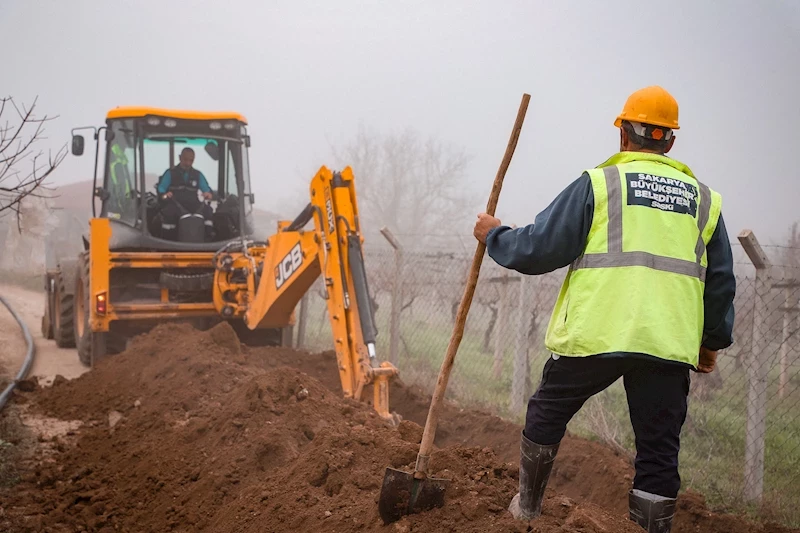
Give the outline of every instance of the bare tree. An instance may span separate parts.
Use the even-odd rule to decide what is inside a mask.
[[[24,104],[18,106],[12,97],[0,98],[0,217],[12,212],[16,214],[18,229],[20,231],[19,219],[21,203],[27,196],[41,196],[38,191],[45,188],[43,184],[46,179],[64,159],[67,153],[66,143],[54,155],[49,151],[46,160],[41,150],[36,150],[35,146],[38,141],[44,140],[44,124],[58,117],[44,116],[40,118],[33,114],[38,98],[27,108]]]
[[[791,365],[797,360],[798,340],[798,332],[800,328],[800,240],[798,236],[798,225],[796,221],[791,228],[791,235],[786,244],[782,249],[783,278],[780,283],[782,296],[778,298],[779,306],[781,303],[782,325],[781,344],[779,352],[780,370],[778,392],[779,398],[783,399],[786,394],[791,376]]]
[[[384,135],[367,131],[361,126],[357,135],[349,144],[332,148],[338,164],[352,166],[359,195],[359,208],[369,227],[387,226],[398,235],[419,237],[429,235],[451,234],[465,230],[472,221],[472,210],[476,209],[477,201],[466,185],[465,173],[470,157],[458,148],[446,145],[432,137],[423,139],[419,133],[411,129]]]
[[[800,234],[798,231],[798,226],[800,222],[795,221],[791,226],[789,232],[790,235],[787,239],[786,244],[781,246],[780,255],[781,264],[789,269],[793,276],[796,274],[796,270],[800,264]]]

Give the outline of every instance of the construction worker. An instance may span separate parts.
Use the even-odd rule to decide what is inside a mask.
[[[186,146],[180,153],[178,165],[166,170],[160,179],[157,188],[159,195],[164,201],[161,211],[162,223],[162,237],[174,240],[177,235],[177,223],[183,213],[181,207],[190,214],[199,213],[203,215],[207,235],[209,235],[213,227],[213,211],[209,205],[201,203],[198,197],[198,190],[201,191],[205,200],[211,200],[213,196],[209,185],[204,175],[199,171],[192,167],[195,156],[194,150]]]
[[[514,517],[525,521],[538,516],[551,469],[568,422],[587,400],[623,377],[636,444],[635,476],[629,496],[629,517],[649,532],[669,533],[680,483],[678,460],[681,429],[686,416],[691,371],[707,373],[714,370],[718,350],[732,345],[735,285],[732,254],[721,212],[721,196],[698,180],[687,166],[667,156],[675,141],[674,130],[679,129],[677,101],[665,90],[654,85],[632,93],[614,124],[620,131],[620,152],[595,168],[587,170],[528,225],[514,230],[482,212],[474,228],[475,237],[486,244],[489,256],[501,266],[534,276],[569,266],[548,326],[545,343],[552,355],[546,362],[538,389],[529,400],[521,444],[519,491],[508,508]]]
[[[136,207],[131,194],[131,185],[128,164],[129,162],[124,150],[120,145],[115,143],[111,147],[111,161],[109,167],[109,198],[107,206],[108,217],[114,219],[128,218],[132,215],[135,219],[136,213]]]

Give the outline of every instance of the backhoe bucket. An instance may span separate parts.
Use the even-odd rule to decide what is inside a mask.
[[[381,490],[378,507],[380,515],[385,524],[397,521],[404,515],[422,512],[443,506],[445,491],[451,480],[428,477],[421,479],[416,479],[414,474],[387,467]]]

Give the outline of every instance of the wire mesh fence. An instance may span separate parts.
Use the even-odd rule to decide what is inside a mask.
[[[737,249],[734,345],[719,354],[717,370],[711,374],[691,373],[689,412],[683,429],[680,459],[683,487],[703,492],[709,504],[719,509],[746,510],[789,524],[800,525],[800,355],[800,277],[796,263],[800,250],[784,247],[764,248],[774,259],[772,268],[757,271]],[[528,399],[539,383],[542,367],[550,354],[544,346],[545,331],[566,270],[539,276],[524,276],[502,268],[486,257],[446,396],[465,407],[482,409],[522,424]],[[473,252],[460,244],[453,253],[392,249],[378,236],[366,244],[365,257],[379,334],[377,346],[380,359],[390,360],[399,368],[401,379],[431,392],[449,340]],[[622,380],[589,401],[568,426],[570,433],[602,441],[633,459],[635,447]],[[333,345],[320,281],[307,297],[302,337],[296,340],[305,349],[326,350]]]

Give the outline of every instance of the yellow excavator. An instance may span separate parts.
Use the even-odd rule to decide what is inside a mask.
[[[193,321],[201,329],[223,320],[229,322],[247,345],[290,345],[296,305],[322,275],[343,394],[361,401],[366,385],[373,385],[372,407],[384,420],[397,421],[389,406],[389,381],[399,372],[391,363],[378,361],[375,345],[377,333],[362,252],[363,245],[353,174],[349,166],[338,173],[322,166],[310,182],[310,202],[295,220],[279,221],[274,235],[259,238],[254,227],[254,196],[250,187],[247,122],[240,113],[183,111],[138,107],[118,107],[108,112],[105,127],[75,128],[72,132],[72,155],[83,155],[85,139],[78,131],[91,128],[96,143],[92,214],[79,257],[63,257],[45,275],[46,302],[42,325],[43,334],[63,347],[76,346],[81,361],[89,367],[107,354],[122,351],[128,338],[169,320]],[[184,178],[193,183],[164,179],[181,174],[186,147],[194,158]],[[98,166],[101,144],[105,144],[103,163]],[[178,191],[185,205],[175,205]]]

